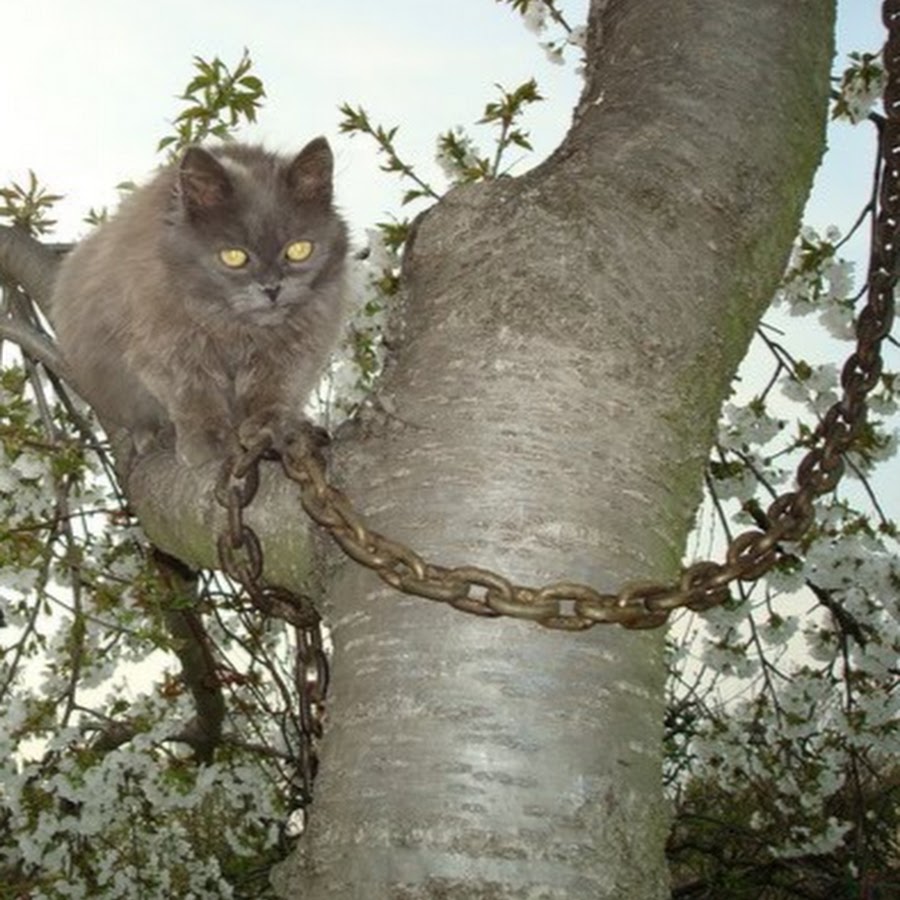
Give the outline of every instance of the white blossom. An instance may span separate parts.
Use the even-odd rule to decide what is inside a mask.
[[[826,305],[819,315],[819,320],[828,333],[837,340],[848,341],[854,340],[856,336],[854,315],[851,307],[844,303],[833,302]]]
[[[540,46],[544,49],[547,60],[555,65],[563,65],[564,63],[563,47],[552,42],[541,42]]]
[[[729,402],[724,408],[720,420],[718,442],[724,449],[743,450],[751,446],[760,448],[768,443],[783,430],[785,422],[768,414],[756,405],[748,405],[740,406]]]
[[[867,118],[883,94],[886,75],[883,67],[875,57],[869,57],[864,65],[858,56],[856,63],[845,72],[840,91],[842,104],[839,108],[844,116],[853,124],[857,124]]]
[[[399,261],[395,252],[389,250],[384,240],[384,235],[381,229],[375,228],[368,228],[365,232],[367,238],[368,254],[365,260],[366,265],[371,273],[370,277],[380,277],[385,270],[391,271],[399,265]]]
[[[836,259],[827,263],[824,269],[825,275],[828,281],[828,297],[832,300],[843,300],[850,296],[853,290],[855,275],[855,263],[844,259]]]
[[[796,616],[780,617],[771,617],[757,629],[769,646],[777,646],[790,640],[799,631],[799,620]]]
[[[523,21],[527,29],[536,34],[541,33],[547,26],[547,21],[549,17],[549,10],[546,4],[541,0],[530,0],[522,14]]]
[[[788,566],[781,565],[777,566],[769,571],[765,577],[768,584],[774,591],[784,593],[791,593],[799,590],[804,586],[806,578],[803,564]]]
[[[576,26],[569,31],[567,38],[568,43],[583,50],[587,49],[587,26]]]
[[[878,416],[888,417],[896,414],[898,410],[898,405],[896,395],[883,391],[876,391],[869,395],[867,399],[868,406],[871,413]]]

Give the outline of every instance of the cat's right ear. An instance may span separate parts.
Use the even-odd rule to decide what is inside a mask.
[[[233,194],[233,188],[226,170],[210,153],[198,147],[189,147],[185,153],[180,164],[178,178],[179,197],[184,208],[189,215],[201,217],[208,215],[228,202]]]
[[[325,137],[318,137],[309,142],[297,155],[288,168],[288,181],[295,196],[301,203],[310,203],[328,206],[332,201],[333,155],[330,147]]]

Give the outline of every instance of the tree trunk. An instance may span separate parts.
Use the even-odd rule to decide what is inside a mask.
[[[781,273],[823,145],[834,8],[821,0],[699,0],[662,6],[654,0],[595,0],[591,9],[587,85],[569,135],[551,159],[524,177],[457,189],[423,218],[407,256],[403,324],[380,396],[391,415],[372,416],[337,446],[337,470],[375,528],[445,565],[473,564],[495,569],[523,584],[575,579],[609,591],[633,579],[673,579],[677,574],[717,416],[731,378]],[[661,785],[664,633],[599,627],[582,633],[554,633],[525,622],[476,618],[386,589],[355,565],[343,565],[333,577],[326,614],[334,630],[335,654],[328,723],[310,830],[275,880],[284,897],[493,897],[661,898],[669,895],[663,848],[669,822]]]

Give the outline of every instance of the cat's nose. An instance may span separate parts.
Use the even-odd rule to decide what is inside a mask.
[[[266,285],[262,285],[262,291],[264,292],[271,302],[275,302],[281,290],[281,285],[276,283],[277,284]]]

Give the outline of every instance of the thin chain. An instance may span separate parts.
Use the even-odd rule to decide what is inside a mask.
[[[329,674],[328,663],[323,647],[320,616],[308,598],[284,589],[266,586],[262,584],[263,556],[259,540],[254,531],[244,522],[243,513],[255,497],[259,483],[259,462],[269,451],[269,441],[262,441],[224,464],[215,489],[215,497],[227,514],[227,528],[218,538],[218,554],[222,569],[245,589],[252,603],[265,615],[281,619],[294,628],[297,647],[294,678],[299,700],[299,741],[295,794],[296,803],[305,820],[307,808],[312,800],[313,784],[318,764],[315,743],[321,737],[324,706]]]
[[[881,132],[879,176],[880,184],[869,269],[867,302],[857,320],[857,346],[841,370],[842,398],[828,410],[814,436],[813,447],[798,465],[795,489],[778,497],[766,510],[767,528],[744,531],[730,543],[724,562],[701,561],[686,568],[676,583],[631,583],[615,593],[601,593],[585,584],[561,582],[538,588],[518,585],[491,571],[471,566],[448,568],[425,561],[418,553],[368,528],[343,492],[328,483],[317,445],[303,440],[291,448],[281,459],[286,474],[300,486],[302,503],[308,515],[334,538],[348,556],[377,573],[382,580],[399,591],[442,602],[471,613],[487,616],[505,615],[532,620],[552,629],[581,630],[603,623],[615,623],[631,629],[662,626],[675,608],[703,610],[727,601],[731,582],[756,580],[782,559],[781,542],[798,540],[813,523],[815,498],[835,490],[844,470],[844,455],[866,426],[866,397],[878,384],[882,371],[881,345],[893,322],[900,212],[900,0],[886,0],[882,13],[888,34],[883,56],[887,75],[884,97],[886,120]]]

